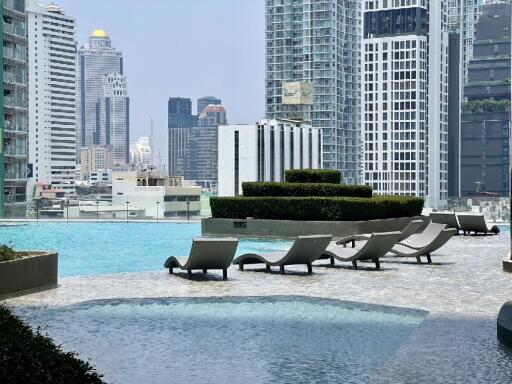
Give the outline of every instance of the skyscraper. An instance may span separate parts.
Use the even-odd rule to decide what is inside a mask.
[[[96,111],[98,100],[103,97],[103,87],[105,75],[115,73],[124,74],[123,69],[123,53],[112,47],[110,36],[103,30],[98,29],[92,33],[87,43],[78,50],[78,64],[77,79],[78,83],[77,122],[77,151],[79,152],[80,147],[89,146],[96,143],[95,138],[97,134],[98,124],[96,117]]]
[[[130,148],[131,164],[136,167],[143,169],[152,166],[152,150],[149,137],[141,137],[135,142],[131,143]]]
[[[468,66],[473,54],[473,44],[475,36],[475,26],[482,11],[482,7],[486,0],[449,0],[449,27],[451,32],[454,32],[459,34],[461,41],[461,54],[462,76],[462,86],[467,80]]]
[[[197,115],[199,116],[204,110],[208,105],[220,105],[222,104],[221,100],[213,96],[204,96],[206,97],[202,97],[197,100]]]
[[[361,145],[360,128],[361,106],[361,8],[362,0],[266,0],[266,118],[275,119],[290,118],[289,109],[283,100],[285,84],[292,82],[314,83],[314,102],[311,110],[304,108],[304,116],[311,120],[313,127],[323,129],[323,164],[325,168],[342,170],[344,182],[353,183],[360,181],[360,153]]]
[[[378,194],[397,194],[427,197],[427,205],[435,207],[447,199],[448,143],[447,133],[448,111],[448,41],[447,0],[411,1],[405,7],[403,2],[374,0],[365,2],[363,46],[364,44],[364,115],[363,119],[364,143],[364,179]]]
[[[460,155],[461,169],[461,196],[471,196],[475,191],[495,193],[505,197],[510,195],[510,176],[511,98],[511,87],[510,83],[511,65],[511,3],[506,3],[484,5],[481,17],[476,25],[476,31],[473,49],[473,56],[468,65],[468,80],[464,88],[465,100],[461,117],[461,151]]]
[[[32,181],[49,183],[55,188],[70,192],[74,192],[74,185],[76,161],[76,63],[77,59],[75,18],[67,16],[58,5],[40,6],[36,0],[31,0],[27,9],[28,20],[29,54],[30,58],[29,67],[30,80],[29,87],[29,119],[30,123],[29,134],[29,161],[33,166]]]
[[[104,76],[102,81],[103,91],[101,98],[97,101],[96,111],[97,130],[95,144],[112,146],[113,150],[114,165],[126,165],[130,163],[129,142],[130,115],[130,100],[128,96],[126,77],[119,73],[111,73]]]
[[[221,105],[208,105],[207,108],[206,106],[198,117],[198,125],[201,127],[218,127],[219,125],[223,125],[227,124],[227,117],[225,108]]]
[[[191,99],[185,98],[169,98],[168,103],[168,159],[169,175],[174,176],[183,176],[183,160],[185,155],[187,131],[178,128],[191,128],[195,126],[194,121],[194,117],[192,114],[192,103]]]
[[[0,67],[3,77],[0,93],[0,114],[0,216],[26,216],[28,144],[28,101],[27,78],[27,34],[25,0],[20,0],[3,1],[0,8],[3,37],[3,53],[0,57]]]

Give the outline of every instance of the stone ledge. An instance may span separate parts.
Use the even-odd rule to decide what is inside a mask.
[[[497,324],[497,335],[498,339],[501,343],[509,348],[512,348],[512,301],[505,304],[501,309],[498,317]]]
[[[420,216],[418,217],[411,217],[364,221],[301,221],[279,220],[270,220],[249,218],[245,219],[232,219],[210,218],[202,220],[202,236],[233,236],[241,238],[266,238],[291,239],[297,236],[331,234],[335,239],[360,234],[378,232],[401,231],[411,220],[423,220],[426,226],[428,218]]]
[[[51,288],[57,285],[58,277],[58,253],[54,252],[29,252],[30,255],[13,261],[0,262],[0,297],[8,296],[26,291]]]
[[[505,259],[503,261],[503,268],[505,272],[507,272],[512,273],[512,262],[511,253],[509,253]]]

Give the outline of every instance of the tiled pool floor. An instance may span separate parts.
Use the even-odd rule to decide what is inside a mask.
[[[282,276],[278,273],[240,272],[232,267],[229,271],[229,281],[223,282],[215,272],[207,277],[197,275],[191,282],[182,275],[169,276],[166,271],[105,276],[63,278],[58,289],[9,300],[8,303],[18,306],[55,306],[76,304],[87,300],[129,298],[260,296],[295,295],[345,300],[426,310],[430,313],[418,330],[401,347],[386,366],[375,375],[374,383],[512,383],[512,356],[499,347],[496,341],[496,316],[502,304],[512,298],[512,275],[502,271],[502,260],[511,246],[508,233],[495,237],[456,237],[433,256],[434,265],[422,265],[400,260],[383,262],[381,271],[348,269],[348,265],[331,268],[315,267],[313,276],[304,275],[305,269],[300,267],[289,267],[291,274]]]

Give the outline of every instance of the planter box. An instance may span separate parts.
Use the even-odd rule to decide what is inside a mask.
[[[512,262],[511,253],[509,253],[505,259],[503,261],[503,268],[505,272],[509,272],[512,273]]]
[[[236,219],[222,219],[210,218],[202,220],[202,236],[227,236],[256,238],[259,237],[266,238],[289,239],[297,237],[297,236],[331,234],[335,239],[358,234],[378,232],[400,231],[412,220],[423,220],[427,225],[428,217],[416,217],[363,221],[305,221],[271,220],[248,218],[244,220]]]
[[[58,253],[38,252],[30,252],[30,256],[25,257],[12,261],[0,262],[0,296],[3,296],[22,291],[37,289],[46,289],[56,285],[58,280]]]

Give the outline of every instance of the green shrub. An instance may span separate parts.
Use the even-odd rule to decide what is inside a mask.
[[[10,261],[18,259],[24,256],[27,256],[27,253],[23,252],[18,252],[6,245],[1,245],[0,248],[0,262],[6,261]]]
[[[310,169],[296,169],[292,170],[285,170],[285,182],[292,183],[320,183],[341,184],[341,172],[336,170]]]
[[[337,197],[217,197],[210,200],[213,218],[245,219],[251,217],[258,219],[283,220],[314,221],[360,221],[417,216],[421,215],[424,203],[423,199],[404,196],[378,196],[370,198]]]
[[[246,197],[332,197],[372,197],[372,188],[368,186],[358,185],[324,184],[326,183],[285,183],[263,182],[246,182],[242,184],[243,194]]]
[[[104,382],[91,365],[77,358],[75,354],[70,352],[63,352],[60,347],[56,346],[51,339],[43,335],[38,331],[34,331],[18,317],[14,315],[4,306],[0,306],[0,383],[5,384],[21,383],[26,384],[103,384]]]

